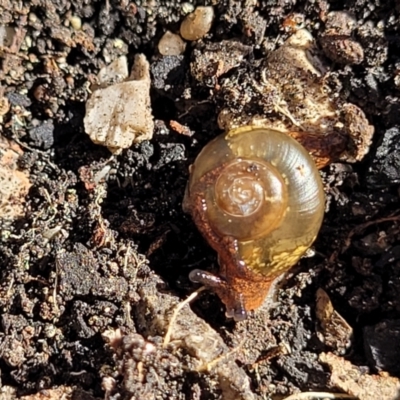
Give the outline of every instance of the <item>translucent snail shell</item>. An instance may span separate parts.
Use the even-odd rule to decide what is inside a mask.
[[[258,308],[263,302],[274,279],[294,265],[314,241],[321,225],[324,213],[324,191],[317,167],[306,149],[294,139],[282,132],[262,128],[244,127],[220,135],[204,147],[193,164],[184,200],[184,210],[190,214],[198,228],[211,246],[218,252],[220,268],[218,276],[202,270],[193,270],[189,276],[192,281],[207,285],[215,291],[227,307],[227,315],[238,320],[246,318],[248,311]]]

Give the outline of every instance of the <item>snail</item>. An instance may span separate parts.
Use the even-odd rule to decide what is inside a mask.
[[[355,162],[361,160],[368,151],[374,131],[363,111],[355,105],[344,101],[339,93],[333,93],[329,81],[329,67],[320,55],[313,36],[306,29],[299,29],[267,57],[259,62],[253,63],[252,68],[239,68],[230,75],[220,79],[214,93],[218,110],[218,125],[226,133],[216,138],[201,151],[192,168],[184,200],[184,210],[190,214],[201,233],[218,254],[220,269],[217,276],[203,270],[193,270],[188,278],[214,290],[226,306],[227,315],[238,320],[244,319],[249,311],[257,309],[270,291],[273,281],[294,265],[314,241],[321,225],[324,213],[324,194],[318,170],[336,160]],[[200,74],[194,73],[196,80]]]
[[[191,281],[203,284],[213,290],[226,306],[226,315],[238,321],[246,318],[249,312],[261,306],[269,291],[274,280],[292,267],[312,244],[320,228],[324,213],[324,194],[322,182],[316,165],[306,149],[297,141],[285,133],[271,129],[249,126],[234,129],[217,137],[204,147],[191,167],[189,180],[183,202],[184,211],[191,215],[197,227],[212,248],[217,252],[220,269],[218,275],[198,269],[192,270],[189,276]]]

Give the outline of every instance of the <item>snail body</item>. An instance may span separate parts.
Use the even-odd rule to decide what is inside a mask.
[[[227,308],[227,316],[240,320],[246,318],[248,311],[258,308],[263,302],[274,280],[294,265],[314,241],[321,225],[324,213],[324,191],[317,167],[306,149],[294,139],[282,132],[250,126],[233,130],[219,136],[205,146],[193,164],[184,200],[184,210],[190,213],[197,227],[213,249],[217,251],[220,268],[218,276],[202,270],[193,270],[189,276],[192,281],[202,283],[215,291]]]

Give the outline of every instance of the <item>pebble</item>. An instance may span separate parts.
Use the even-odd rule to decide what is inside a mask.
[[[179,35],[174,34],[167,30],[160,40],[158,44],[158,49],[161,55],[168,56],[177,56],[182,54],[185,50],[186,44]]]
[[[149,63],[143,54],[139,54],[135,56],[135,61],[130,75],[127,80],[96,89],[86,103],[86,112],[84,120],[85,131],[90,137],[93,142],[107,147],[111,152],[116,154],[120,153],[122,149],[129,148],[133,142],[138,143],[152,138],[154,128],[154,124],[150,99],[150,78]]]
[[[181,8],[182,11],[185,15],[190,13],[194,11],[194,7],[192,3],[187,2],[183,2],[185,3],[182,3]]]
[[[351,37],[346,35],[326,35],[320,37],[320,44],[326,56],[333,61],[340,64],[349,65],[353,65],[362,63],[364,59],[364,51],[361,45],[355,40]]]
[[[80,30],[82,27],[82,19],[77,16],[71,16],[69,20],[70,23],[74,30]]]
[[[113,43],[114,48],[121,49],[125,47],[126,46],[127,46],[125,42],[121,39],[120,38],[116,38]]]
[[[336,12],[331,12],[328,14],[324,32],[320,38],[320,44],[326,56],[333,61],[340,64],[349,65],[360,64],[364,59],[364,51],[360,43],[357,42],[351,35],[356,26],[356,21],[352,15],[347,12],[340,11]]]
[[[102,86],[108,86],[112,84],[122,82],[126,80],[129,75],[128,66],[128,62],[126,56],[121,56],[115,60],[110,64],[100,70],[97,76],[99,84]]]
[[[182,22],[180,28],[180,33],[182,37],[186,40],[190,41],[194,41],[202,38],[208,33],[211,28],[214,16],[214,12],[213,7],[209,6],[205,7],[201,6],[195,9],[195,11],[186,16]]]

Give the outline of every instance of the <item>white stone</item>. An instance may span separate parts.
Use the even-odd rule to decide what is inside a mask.
[[[150,98],[150,79],[149,64],[144,55],[140,54],[135,56],[135,62],[128,80],[113,84],[107,87],[95,90],[87,102],[86,107],[86,114],[84,120],[85,131],[94,143],[106,146],[112,153],[117,153],[135,143],[151,139],[153,134],[154,126]]]
[[[125,81],[129,75],[128,66],[128,62],[126,56],[121,56],[115,60],[111,63],[100,70],[97,76],[99,85],[103,87],[107,86]]]

